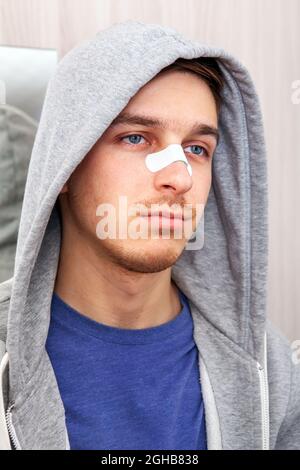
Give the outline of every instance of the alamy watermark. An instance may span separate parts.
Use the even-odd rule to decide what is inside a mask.
[[[96,234],[99,239],[128,239],[135,240],[140,239],[147,240],[151,239],[186,240],[185,250],[197,250],[202,248],[204,243],[204,204],[195,204],[197,205],[188,204],[183,205],[173,203],[170,207],[167,203],[161,204],[151,204],[150,207],[140,203],[128,206],[127,196],[119,196],[118,205],[117,209],[114,204],[108,203],[103,203],[98,205],[96,211],[96,216],[101,218],[96,227]]]
[[[292,360],[293,364],[297,365],[300,364],[300,340],[294,340],[291,344],[291,349],[293,350],[292,355]]]
[[[293,80],[291,87],[294,91],[293,91],[291,96],[291,100],[293,104],[300,104],[300,80],[295,80],[294,82]]]

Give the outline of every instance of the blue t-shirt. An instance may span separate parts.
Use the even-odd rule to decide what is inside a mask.
[[[106,325],[91,319],[66,304],[54,291],[51,306],[51,318],[46,345],[46,349],[53,367],[66,413],[66,423],[71,449],[112,450],[195,450],[206,449],[206,437],[204,407],[202,397],[198,363],[198,350],[193,338],[193,322],[187,299],[179,290],[182,308],[181,312],[172,320],[155,327],[140,329],[123,329]]]

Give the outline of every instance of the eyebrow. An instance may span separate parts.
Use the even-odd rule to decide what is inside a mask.
[[[127,113],[121,113],[114,119],[110,125],[111,129],[121,124],[134,124],[149,127],[159,128],[166,129],[170,128],[175,121],[171,120],[157,118],[144,115],[139,115]],[[191,126],[190,133],[201,135],[209,135],[213,136],[218,144],[220,136],[219,132],[217,128],[203,123],[196,123]],[[191,123],[185,122],[186,125]]]

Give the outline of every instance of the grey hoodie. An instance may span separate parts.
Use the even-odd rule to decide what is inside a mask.
[[[69,449],[64,408],[55,377],[45,346],[50,318],[50,306],[58,264],[61,239],[61,226],[56,202],[59,192],[75,168],[134,94],[163,68],[181,57],[189,59],[204,56],[217,57],[225,78],[222,105],[219,118],[220,140],[213,158],[213,180],[205,210],[205,241],[201,250],[185,250],[172,268],[173,279],[189,300],[194,326],[194,337],[199,353],[199,369],[205,409],[208,449],[300,449],[300,366],[293,362],[290,344],[274,327],[266,317],[266,296],[268,240],[266,155],[261,112],[253,83],[246,68],[236,59],[222,49],[187,39],[172,28],[130,20],[114,24],[68,52],[59,63],[49,83],[35,140],[26,184],[18,237],[14,276],[0,286],[0,338],[2,342],[0,432],[2,448],[10,448],[10,439],[14,447],[24,449]]]

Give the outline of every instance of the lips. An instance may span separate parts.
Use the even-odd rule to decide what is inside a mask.
[[[157,212],[154,211],[149,213],[148,216],[149,217],[153,215],[154,216],[158,216],[165,217],[168,219],[179,219],[183,220],[183,215],[182,213],[178,214],[175,214],[171,212],[161,211],[162,212],[157,211]]]
[[[184,220],[183,213],[171,213],[167,211],[161,210],[163,211],[155,211],[149,212],[142,216],[149,216],[147,217],[155,216],[159,216],[164,217],[170,219],[177,219]]]

